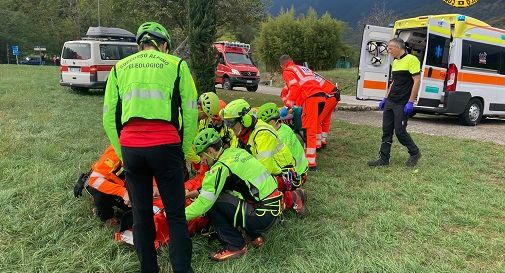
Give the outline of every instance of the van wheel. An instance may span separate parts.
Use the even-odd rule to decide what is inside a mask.
[[[89,90],[89,88],[79,87],[71,87],[72,90],[76,92],[88,92]]]
[[[483,105],[480,99],[472,98],[468,103],[464,111],[459,117],[463,124],[467,126],[475,126],[482,120],[483,114]]]
[[[248,86],[246,87],[249,92],[253,92],[257,91],[258,87],[258,85],[254,85],[256,86]]]
[[[225,78],[222,84],[222,88],[228,90],[233,90],[233,87],[229,79],[230,78]]]

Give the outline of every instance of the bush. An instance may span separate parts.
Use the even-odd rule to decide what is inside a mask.
[[[335,67],[336,62],[342,57],[348,55],[349,47],[344,43],[342,38],[345,27],[345,23],[334,19],[327,13],[320,18],[314,9],[310,9],[306,16],[295,17],[294,8],[283,12],[277,17],[270,17],[261,25],[259,34],[255,41],[255,47],[259,57],[265,64],[269,71],[276,70],[279,57],[284,54],[289,54],[296,63],[308,62],[309,66],[316,70],[330,69]]]

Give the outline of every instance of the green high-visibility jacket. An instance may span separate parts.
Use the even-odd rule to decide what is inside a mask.
[[[172,123],[179,131],[182,138],[182,149],[186,155],[189,151],[197,131],[197,92],[187,64],[179,58],[156,50],[145,50],[132,55],[120,61],[114,66],[109,75],[105,92],[103,115],[103,125],[106,133],[118,156],[122,159],[119,141],[119,135],[123,125],[132,118],[138,118],[162,120]]]
[[[282,124],[277,131],[279,137],[283,142],[289,149],[296,161],[295,170],[299,176],[300,175],[307,172],[308,168],[308,161],[305,155],[304,149],[302,145],[296,135],[288,125]]]
[[[236,196],[240,199],[255,203],[262,201],[274,192],[277,188],[277,182],[263,165],[245,150],[238,148],[227,148],[223,152],[205,175],[199,195],[195,201],[185,209],[186,219],[190,220],[202,215],[208,211],[216,201],[224,188],[230,193]]]
[[[249,137],[246,149],[267,168],[272,175],[279,175],[282,173],[282,169],[286,167],[295,167],[295,160],[289,149],[278,136],[277,131],[270,125],[261,120],[258,119],[250,136]]]

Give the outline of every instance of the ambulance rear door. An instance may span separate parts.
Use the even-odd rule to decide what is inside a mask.
[[[393,28],[366,25],[364,29],[360,53],[360,62],[358,70],[358,77],[356,98],[364,100],[380,100],[385,97],[388,86],[390,66],[390,58],[387,51],[387,45],[389,41],[393,36]]]
[[[422,65],[421,82],[417,104],[418,106],[437,107],[443,102],[444,92],[444,88],[450,53],[451,29],[450,23],[446,21],[433,18],[428,19],[427,41],[426,52]]]

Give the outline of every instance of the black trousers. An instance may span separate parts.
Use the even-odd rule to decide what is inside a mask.
[[[96,209],[96,213],[98,217],[99,217],[101,221],[105,221],[113,217],[114,217],[114,206],[120,209],[125,212],[131,209],[125,204],[123,199],[117,196],[112,195],[103,193],[87,185],[88,192],[92,195],[94,204]]]
[[[257,216],[254,207],[250,204],[228,193],[221,193],[212,208],[208,211],[207,215],[210,221],[217,233],[220,241],[224,248],[230,250],[238,250],[243,248],[246,244],[243,236],[241,232],[237,227],[241,227],[252,240],[258,237],[264,232],[274,225],[278,218],[269,213],[262,216]],[[238,213],[236,224],[236,228],[234,225],[234,220],[238,206],[242,206],[245,211],[245,220],[242,216],[242,212]]]
[[[136,148],[121,147],[125,166],[126,183],[130,199],[132,203],[133,219],[133,230],[134,243],[140,262],[142,273],[159,272],[157,261],[157,254],[154,247],[155,229],[153,214],[153,191],[152,186],[154,177],[156,181],[165,210],[169,226],[169,254],[173,272],[178,273],[192,272],[191,265],[192,243],[188,231],[185,213],[185,200],[183,163],[185,159],[180,145],[162,145],[154,147]]]
[[[415,155],[420,151],[416,145],[409,134],[406,129],[407,125],[408,117],[404,113],[404,108],[405,104],[397,104],[388,100],[387,100],[384,108],[382,129],[383,129],[382,141],[380,149],[380,158],[386,160],[390,160],[390,152],[393,140],[393,133],[395,134],[399,142],[407,148],[410,155]]]

